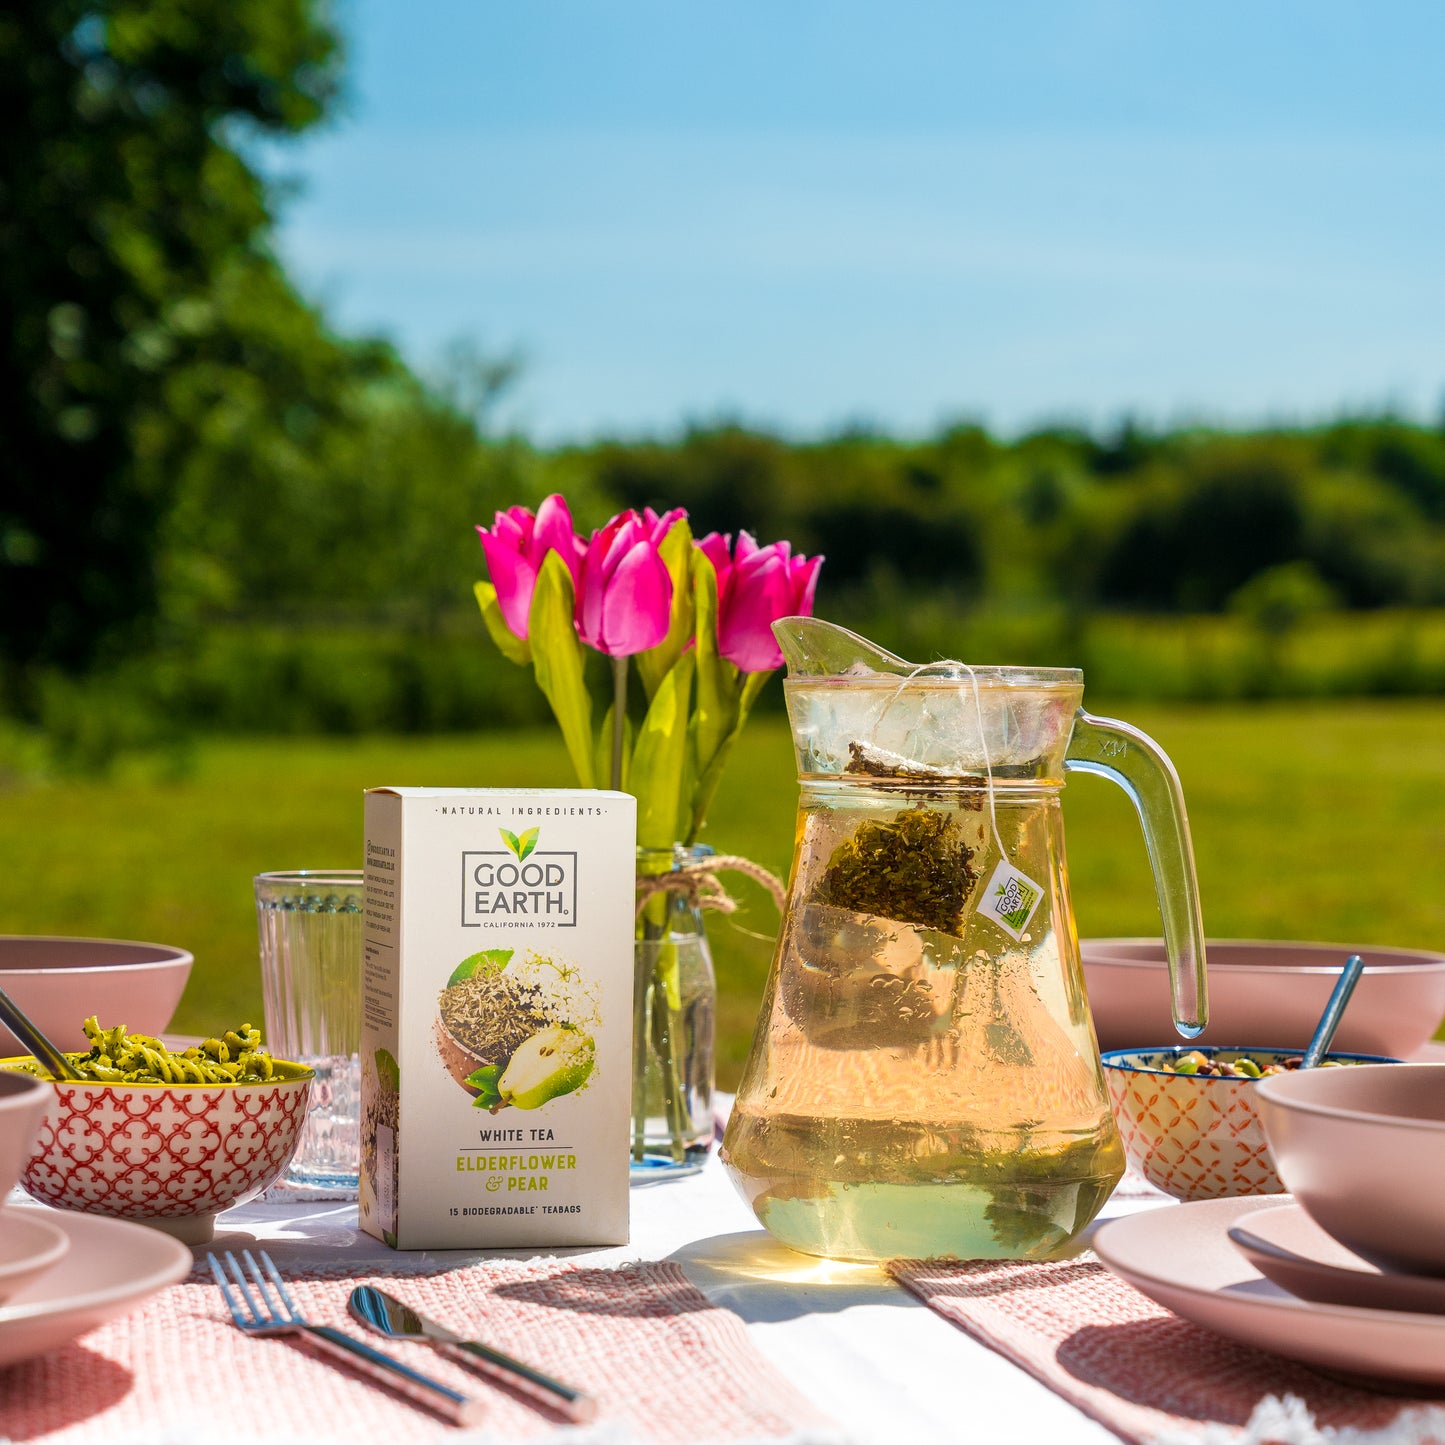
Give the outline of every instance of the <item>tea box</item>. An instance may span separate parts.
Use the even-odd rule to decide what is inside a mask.
[[[611,791],[376,788],[365,796],[365,906],[362,969],[362,1159],[359,1209],[362,1228],[399,1249],[607,1245],[627,1241],[634,920],[635,798]]]

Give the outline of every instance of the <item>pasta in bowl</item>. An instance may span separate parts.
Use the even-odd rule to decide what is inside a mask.
[[[92,1049],[67,1056],[83,1076],[79,1081],[54,1079],[35,1058],[0,1060],[0,1067],[36,1074],[50,1081],[55,1094],[21,1174],[20,1185],[35,1199],[58,1208],[118,1216],[155,1226],[192,1245],[212,1238],[217,1213],[254,1198],[277,1179],[294,1153],[305,1118],[313,1072],[304,1065],[273,1059],[262,1050],[259,1032],[248,1025],[174,1053],[158,1040],[87,1020],[84,1028]]]

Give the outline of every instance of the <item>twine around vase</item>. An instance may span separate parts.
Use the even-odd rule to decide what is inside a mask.
[[[736,871],[752,879],[768,892],[781,915],[785,911],[786,891],[782,881],[761,865],[741,855],[722,855],[680,864],[666,873],[639,875],[636,885],[638,900],[634,916],[640,916],[649,901],[659,893],[675,893],[684,898],[691,907],[729,914],[736,912],[739,906],[716,875],[718,871]]]

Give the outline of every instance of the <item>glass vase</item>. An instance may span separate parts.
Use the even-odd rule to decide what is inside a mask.
[[[640,909],[635,943],[634,1054],[631,1167],[634,1179],[695,1172],[705,1161],[714,1141],[713,1093],[716,980],[697,892],[686,876],[688,868],[706,864],[713,850],[703,845],[678,845],[670,850],[639,850],[637,864]]]

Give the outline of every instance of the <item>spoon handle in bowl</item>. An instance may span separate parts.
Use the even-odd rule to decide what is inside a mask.
[[[1344,1010],[1363,972],[1364,964],[1360,955],[1356,954],[1348,958],[1341,971],[1319,1022],[1302,1059],[1301,1069],[1316,1068],[1329,1049]]]
[[[4,990],[0,988],[0,1018],[16,1036],[49,1070],[56,1079],[79,1080],[81,1076],[44,1033],[40,1031]]]

